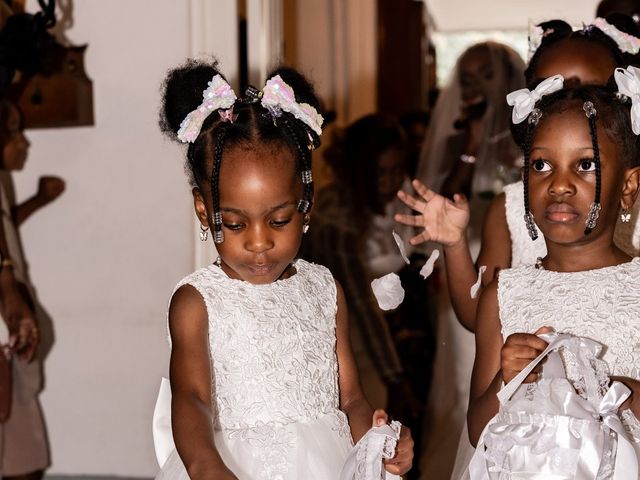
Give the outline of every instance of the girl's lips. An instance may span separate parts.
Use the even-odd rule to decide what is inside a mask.
[[[545,217],[548,221],[560,223],[565,223],[572,222],[578,219],[580,216],[579,212],[574,208],[568,204],[564,203],[555,203],[547,207],[545,211]]]
[[[257,264],[247,265],[247,266],[251,272],[255,275],[265,275],[269,273],[273,268],[274,264],[268,263],[270,264]]]

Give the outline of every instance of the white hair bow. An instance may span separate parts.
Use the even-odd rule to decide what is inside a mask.
[[[548,78],[543,81],[532,91],[525,88],[517,90],[508,94],[506,98],[508,104],[514,107],[512,113],[512,120],[514,124],[518,124],[525,120],[534,109],[536,102],[540,100],[543,96],[562,89],[564,80],[563,76],[559,74]]]
[[[631,99],[632,104],[631,111],[631,119],[632,129],[635,135],[640,134],[640,69],[633,66],[628,66],[626,70],[622,68],[617,68],[614,73],[614,77],[620,93]]]
[[[214,110],[228,109],[233,106],[237,97],[228,83],[217,73],[208,84],[208,88],[203,91],[203,101],[196,109],[189,113],[181,123],[177,135],[178,139],[185,143],[191,143],[195,141],[199,134],[205,120]]]

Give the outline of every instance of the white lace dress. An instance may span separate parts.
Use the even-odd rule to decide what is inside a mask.
[[[543,326],[550,326],[560,333],[569,333],[590,338],[605,346],[603,358],[610,374],[640,379],[640,256],[631,261],[617,266],[581,272],[556,272],[525,266],[503,270],[498,275],[498,299],[503,339],[514,333],[523,332],[531,333]],[[630,410],[625,410],[621,415],[623,422],[633,438],[636,452],[640,454],[640,424]],[[571,358],[565,358],[568,377],[571,381]]]
[[[538,257],[544,257],[547,253],[546,246],[543,235],[538,229],[539,238],[532,242],[526,229],[524,219],[524,197],[523,182],[521,181],[504,186],[506,217],[512,244],[512,258],[511,267],[517,267],[523,265],[533,265]],[[632,257],[640,255],[640,201],[637,201],[631,210],[631,219],[627,224],[618,220],[614,234],[614,242],[619,248]]]
[[[209,341],[213,374],[212,383],[212,406],[216,446],[226,464],[240,480],[292,480],[296,479],[323,480],[336,479],[353,445],[346,416],[339,409],[338,368],[335,350],[336,286],[333,277],[326,268],[299,260],[295,264],[297,273],[286,279],[265,285],[255,285],[239,280],[231,279],[218,267],[213,265],[200,269],[179,282],[176,288],[188,283],[196,288],[204,299],[209,314]],[[173,451],[156,479],[189,479],[178,455]]]

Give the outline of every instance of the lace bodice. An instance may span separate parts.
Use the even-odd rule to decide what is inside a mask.
[[[498,297],[503,338],[517,332],[533,332],[543,326],[549,326],[561,333],[568,333],[593,339],[605,346],[604,359],[611,374],[640,378],[640,256],[630,262],[619,265],[590,271],[566,273],[549,271],[531,266],[525,266],[500,271],[498,283]]]
[[[183,279],[178,285],[190,284],[198,290],[204,299],[209,316],[209,340],[213,374],[212,387],[216,428],[226,430],[256,428],[260,429],[266,425],[281,425],[313,419],[327,413],[336,411],[339,405],[337,360],[335,351],[336,285],[331,273],[323,267],[300,260],[295,263],[297,272],[289,278],[265,285],[254,285],[240,280],[230,279],[219,267],[212,265],[201,269]]]
[[[512,244],[512,267],[534,264],[537,258],[546,256],[547,251],[544,238],[538,229],[539,238],[534,241],[531,240],[527,232],[524,221],[524,202],[523,183],[520,181],[504,187],[506,216]],[[618,219],[614,235],[614,241],[618,247],[632,257],[640,255],[640,202],[636,202],[631,211],[631,221],[625,224]]]

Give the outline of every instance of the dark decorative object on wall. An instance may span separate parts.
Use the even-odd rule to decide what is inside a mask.
[[[47,31],[55,25],[55,0],[38,0],[42,11],[35,14],[19,13],[11,16],[0,33],[0,88],[6,85],[6,78],[14,78],[14,72],[18,72],[17,78],[7,87],[6,94],[21,110],[25,128],[43,128],[94,125],[92,83],[86,74],[84,68],[84,56],[87,46],[63,46]]]
[[[64,47],[57,45],[61,50],[55,54],[59,57],[54,71],[48,74],[40,73],[33,75],[23,75],[19,81],[11,85],[8,95],[15,100],[23,115],[25,128],[39,128],[85,126],[94,124],[92,82],[87,76],[84,69],[84,55],[87,45],[81,46]]]

